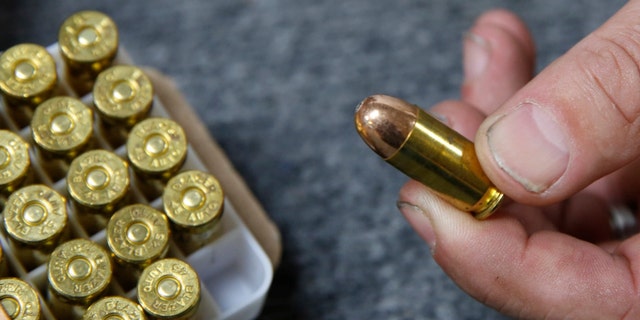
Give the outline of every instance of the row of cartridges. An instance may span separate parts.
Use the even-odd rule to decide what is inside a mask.
[[[0,134],[0,198],[2,206],[2,227],[0,231],[0,304],[12,319],[41,319],[42,301],[57,319],[142,319],[146,317],[168,319],[185,319],[195,314],[200,300],[200,281],[194,269],[183,261],[167,254],[172,241],[184,257],[213,241],[221,232],[221,217],[224,210],[224,195],[218,180],[206,171],[182,168],[189,150],[185,132],[179,124],[167,118],[149,117],[154,98],[153,84],[142,70],[134,66],[112,64],[118,52],[118,31],[113,21],[103,13],[83,10],[67,18],[59,29],[58,44],[64,67],[58,69],[54,58],[45,48],[34,44],[18,44],[0,54],[0,89],[4,104]],[[40,283],[15,277],[46,267],[46,280]],[[91,241],[98,232],[104,232],[104,241]],[[134,292],[115,297],[113,287],[116,283],[121,293]],[[161,198],[161,205],[152,206],[148,203]]]

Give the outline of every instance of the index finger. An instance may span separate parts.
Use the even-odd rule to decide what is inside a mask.
[[[525,24],[514,14],[505,10],[493,10],[485,13],[479,17],[474,25],[465,36],[463,53],[465,77],[461,91],[462,100],[474,106],[485,115],[491,114],[496,109],[532,78],[535,62],[535,50],[532,38]]]

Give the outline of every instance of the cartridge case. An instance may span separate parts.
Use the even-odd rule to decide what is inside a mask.
[[[31,320],[38,320],[42,318],[40,299],[37,292],[29,283],[17,278],[2,278],[0,281],[0,304],[7,314],[10,319]]]
[[[54,97],[45,101],[36,108],[31,123],[32,138],[37,147],[36,154],[39,163],[52,181],[57,181],[65,177],[70,161],[80,153],[89,148],[92,143],[93,129],[93,113],[89,107],[77,99],[69,97]]]
[[[60,245],[53,251],[47,266],[48,292],[48,302],[56,317],[60,319],[79,319],[89,305],[95,301],[108,290],[112,277],[112,266],[109,254],[105,249],[90,240],[84,239],[74,239]]]
[[[96,108],[101,117],[109,124],[125,126],[129,128],[147,116],[152,106],[153,98],[153,88],[151,82],[142,70],[134,66],[124,65],[119,65],[110,68],[102,72],[98,77],[95,85],[93,89],[93,97]]]
[[[112,152],[104,150],[91,150],[80,155],[72,161],[67,174],[67,188],[69,195],[77,209],[78,217],[84,227],[90,234],[106,227],[108,219],[112,212],[120,206],[125,204],[130,186],[128,163]]]
[[[69,16],[62,24],[58,33],[58,42],[61,55],[66,65],[67,79],[79,96],[91,91],[96,76],[103,70],[110,66],[117,55],[119,42],[117,26],[107,15],[96,11],[82,11]]]
[[[172,258],[165,258],[157,261],[145,268],[137,285],[137,290],[138,302],[145,311],[151,318],[166,319],[187,319],[196,314],[200,301],[200,281],[196,272],[190,265],[183,261]]]
[[[165,212],[171,223],[174,231],[174,237],[179,247],[187,254],[192,252],[213,241],[221,230],[220,222],[224,209],[224,192],[218,180],[211,174],[197,170],[189,170],[178,174],[169,180],[164,190],[162,197]]]
[[[24,187],[17,190],[8,198],[3,213],[3,223],[10,241],[13,253],[28,271],[47,261],[51,252],[66,235],[68,216],[65,198],[48,186],[38,184]]]
[[[34,44],[19,44],[10,48],[0,55],[0,90],[10,106],[14,107],[24,105],[34,107],[49,97],[53,93],[57,83],[56,65],[53,59],[44,47]]]
[[[358,107],[355,118],[356,128],[365,142],[386,161],[410,177],[430,188],[458,209],[472,213],[477,219],[485,219],[499,207],[504,195],[495,188],[483,171],[476,156],[473,143],[444,124],[426,113],[416,106],[397,98],[379,95],[366,98]]]
[[[69,97],[55,97],[45,101],[36,108],[31,124],[33,138],[37,146],[48,153],[71,159],[77,155],[90,142],[93,132],[93,113],[90,108],[79,100]]]
[[[150,118],[144,120],[133,127],[128,137],[126,145],[127,157],[134,170],[134,183],[147,199],[151,201],[161,196],[167,180],[179,170],[186,159],[188,147],[185,133],[181,126],[172,120],[161,118]]]
[[[93,89],[93,101],[100,118],[98,127],[102,136],[106,137],[110,145],[115,149],[126,143],[129,129],[141,120],[147,117],[152,107],[154,94],[151,82],[142,70],[134,66],[120,65],[109,68],[102,72],[98,77]]]
[[[93,303],[86,311],[82,318],[84,320],[146,320],[146,317],[141,307],[135,302],[126,298],[118,296],[107,296],[109,297],[104,297]]]
[[[474,212],[476,217],[481,218],[490,213],[483,208],[492,209],[493,203],[501,200],[502,194],[494,188],[482,170],[475,156],[475,149],[471,142],[424,112],[420,112],[418,116],[417,125],[400,152],[386,160],[392,165],[403,168],[407,171],[409,176],[418,178],[433,189],[437,191],[451,203],[464,211]],[[434,140],[430,139],[433,135],[446,138],[444,145],[441,140]]]
[[[141,204],[132,204],[124,207],[113,214],[107,225],[107,243],[116,263],[115,275],[125,290],[133,288],[128,286],[136,283],[140,274],[144,268],[156,260],[164,257],[167,251],[170,235],[169,222],[163,213],[147,205]]]
[[[0,191],[6,194],[12,192],[22,184],[29,175],[31,161],[29,153],[29,145],[19,135],[7,130],[0,130]]]
[[[126,146],[128,158],[134,169],[143,176],[155,178],[168,178],[178,170],[185,161],[187,153],[187,141],[185,133],[181,126],[173,120],[162,118],[150,118],[138,123],[131,131]]]

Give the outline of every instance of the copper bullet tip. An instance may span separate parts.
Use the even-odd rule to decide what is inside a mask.
[[[385,159],[392,157],[404,144],[415,125],[419,110],[418,107],[400,99],[384,95],[373,95],[363,100],[357,107],[355,113],[355,123],[357,131],[368,146],[380,156]]]

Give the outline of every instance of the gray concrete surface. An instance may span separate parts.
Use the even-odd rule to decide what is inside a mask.
[[[458,87],[462,79],[461,60],[462,36],[481,12],[498,6],[514,10],[530,25],[538,46],[540,67],[547,64],[604,21],[623,4],[623,0],[603,1],[412,0],[382,1],[329,0],[323,1],[295,0],[135,1],[25,1],[0,2],[0,48],[27,41],[46,45],[56,41],[58,27],[66,16],[80,9],[98,9],[112,16],[120,28],[121,42],[138,64],[152,66],[173,77],[281,230],[283,237],[284,255],[261,319],[505,319],[462,292],[437,266],[424,243],[416,236],[395,208],[396,193],[406,178],[379,159],[361,142],[353,127],[353,109],[362,98],[374,93],[392,94],[426,107],[441,100],[459,97]]]

